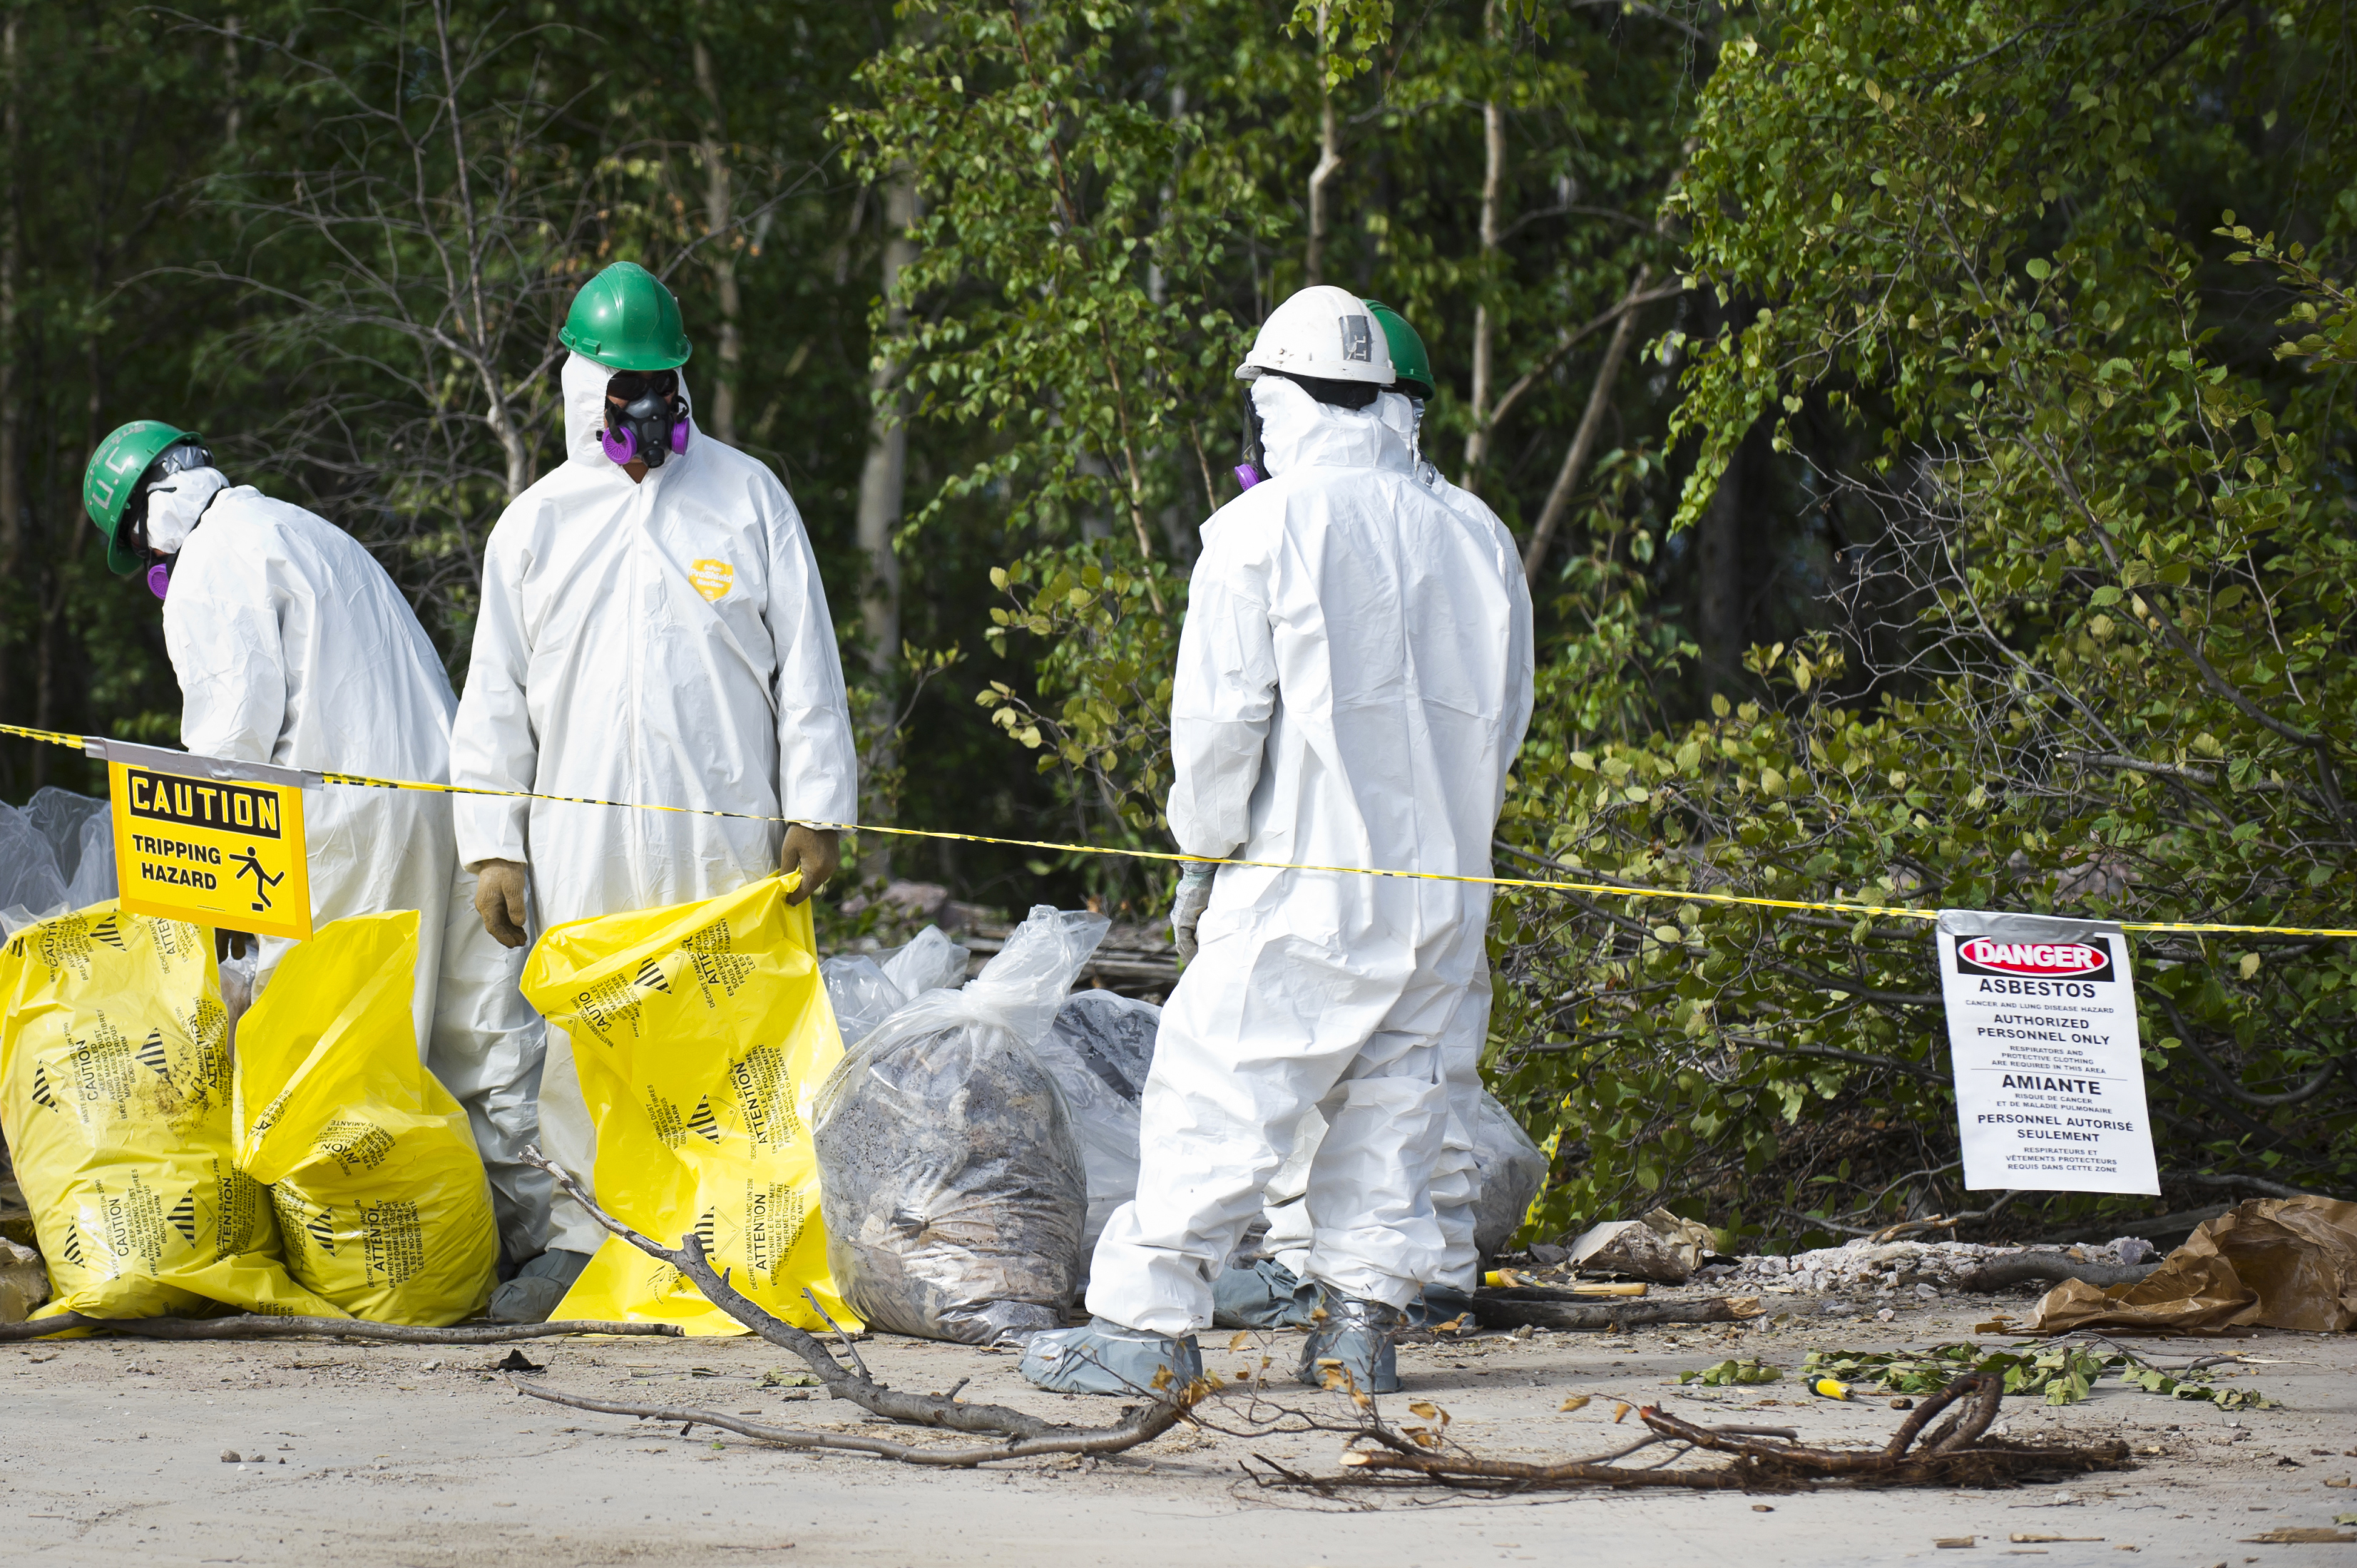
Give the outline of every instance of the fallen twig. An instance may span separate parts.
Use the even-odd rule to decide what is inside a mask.
[[[2160,1266],[2158,1262],[2134,1265],[2076,1261],[2056,1252],[2027,1252],[1987,1259],[1978,1269],[1957,1278],[1957,1288],[1987,1294],[2023,1283],[2080,1281],[2100,1288],[2126,1283],[2138,1283]]]
[[[1679,1487],[1695,1489],[1792,1489],[1829,1483],[1884,1486],[1997,1484],[2040,1475],[2125,1467],[2128,1450],[2117,1442],[2088,1448],[2029,1445],[1985,1440],[2003,1394],[2003,1378],[1986,1373],[1961,1377],[1912,1412],[1881,1449],[1830,1449],[1798,1444],[1791,1428],[1701,1427],[1649,1406],[1638,1412],[1650,1434],[1610,1453],[1556,1462],[1501,1461],[1474,1455],[1445,1438],[1447,1414],[1427,1404],[1415,1407],[1439,1427],[1395,1430],[1371,1417],[1359,1436],[1375,1445],[1346,1451],[1344,1477],[1317,1483],[1320,1490],[1340,1484],[1400,1484],[1400,1471],[1427,1482],[1524,1488],[1606,1487]],[[1723,1466],[1628,1466],[1616,1462],[1661,1444],[1727,1455],[1732,1462]],[[1932,1419],[1953,1406],[1946,1421],[1924,1436]],[[1263,1485],[1303,1485],[1290,1475]]]
[[[106,1319],[67,1313],[0,1326],[0,1342],[25,1341],[76,1330],[100,1330],[148,1338],[179,1341],[265,1339],[317,1337],[432,1345],[483,1345],[578,1334],[678,1337],[683,1331],[675,1325],[596,1320],[569,1320],[522,1325],[461,1325],[436,1327],[328,1317],[244,1315],[197,1319],[170,1316],[133,1319]]]
[[[800,1357],[834,1397],[897,1423],[997,1436],[1007,1441],[983,1447],[931,1450],[876,1443],[859,1450],[918,1465],[968,1466],[1043,1453],[1112,1453],[1152,1440],[1187,1417],[1190,1406],[1213,1391],[1208,1383],[1138,1391],[1148,1402],[1116,1427],[1079,1428],[1050,1423],[1012,1408],[895,1390],[873,1378],[845,1337],[852,1365],[838,1360],[816,1337],[775,1316],[730,1285],[726,1275],[712,1269],[698,1238],[691,1231],[677,1248],[667,1248],[604,1212],[576,1180],[533,1147],[525,1148],[522,1159],[546,1173],[603,1228],[679,1270],[711,1302],[760,1337]],[[738,1429],[727,1416],[608,1402],[590,1402],[544,1388],[518,1384],[519,1391],[532,1397],[621,1414],[644,1415]],[[824,1444],[792,1443],[798,1446],[848,1446],[831,1441]]]
[[[521,1393],[569,1407],[665,1423],[681,1422],[683,1433],[695,1425],[708,1426],[789,1447],[859,1452],[913,1465],[943,1467],[972,1467],[994,1461],[1054,1455],[1117,1453],[1157,1436],[1175,1423],[1176,1416],[1147,1428],[1149,1416],[1170,1406],[1160,1404],[1115,1428],[1049,1427],[1042,1434],[995,1444],[928,1447],[880,1439],[772,1426],[721,1412],[686,1407],[635,1403],[566,1393],[518,1380],[512,1375],[509,1380]]]
[[[1764,1309],[1758,1298],[1719,1296],[1684,1301],[1660,1298],[1600,1301],[1573,1296],[1569,1292],[1536,1287],[1481,1288],[1473,1294],[1474,1314],[1485,1326],[1530,1326],[1577,1332],[1615,1331],[1639,1326],[1742,1321],[1761,1316]]]

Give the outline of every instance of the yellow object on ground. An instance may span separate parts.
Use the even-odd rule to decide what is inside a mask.
[[[789,882],[774,876],[713,900],[567,923],[547,931],[534,949],[522,983],[525,994],[554,1027],[570,1032],[582,1090],[597,1132],[593,1180],[598,1204],[622,1222],[670,1246],[693,1230],[732,1285],[775,1315],[803,1328],[823,1328],[804,1289],[846,1330],[859,1322],[839,1297],[827,1266],[811,1129],[815,1093],[842,1057],[841,1039],[818,968],[809,904],[788,905]],[[606,1240],[554,1316],[675,1323],[693,1335],[744,1332],[673,1270],[618,1238]]]
[[[487,1178],[465,1112],[418,1059],[412,1014],[418,915],[405,910],[338,920],[287,953],[270,985],[240,1023],[233,1077],[238,1165],[270,1188],[295,1279],[353,1315],[374,1321],[438,1326],[460,1322],[483,1307],[494,1285],[499,1243]]]
[[[53,1296],[37,1317],[71,1311],[104,1318],[206,1313],[212,1303],[255,1313],[339,1316],[339,1309],[287,1276],[266,1191],[232,1164],[228,1032],[209,929],[121,912],[109,902],[22,930],[0,949],[0,1122],[50,1272]]]
[[[1812,1385],[1813,1391],[1820,1396],[1838,1401],[1847,1401],[1850,1396],[1849,1386],[1831,1377],[1816,1379]]]

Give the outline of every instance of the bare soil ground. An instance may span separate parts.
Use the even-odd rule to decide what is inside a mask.
[[[2234,1377],[2280,1405],[2233,1412],[2102,1384],[2090,1402],[2064,1408],[2009,1400],[2003,1421],[2014,1436],[2123,1437],[2137,1453],[2134,1470],[2011,1490],[1728,1494],[1383,1495],[1340,1500],[1261,1488],[1239,1466],[1253,1455],[1332,1475],[1340,1440],[1329,1435],[1240,1439],[1182,1429],[1117,1460],[1025,1462],[969,1472],[922,1472],[864,1457],[791,1454],[736,1437],[572,1411],[522,1397],[490,1366],[504,1351],[331,1344],[164,1344],[110,1339],[0,1347],[0,1539],[10,1564],[532,1564],[1340,1563],[1436,1567],[1490,1563],[1811,1564],[2041,1554],[2052,1564],[2357,1564],[2357,1545],[2254,1543],[2277,1527],[2323,1527],[2357,1509],[2357,1337],[2261,1333],[2228,1345],[2258,1359]],[[1725,1390],[1679,1389],[1677,1373],[1744,1354],[1795,1369],[1808,1348],[1898,1349],[1967,1338],[1996,1305],[1981,1297],[1905,1307],[1893,1322],[1828,1318],[1809,1297],[1773,1296],[1776,1316],[1748,1326],[1484,1338],[1404,1351],[1405,1395],[1444,1404],[1458,1438],[1485,1454],[1534,1459],[1610,1448],[1614,1401],[1657,1402],[1693,1420],[1792,1424],[1808,1440],[1882,1438],[1902,1417],[1880,1397],[1841,1404],[1813,1397],[1797,1381]],[[797,1369],[774,1348],[747,1339],[544,1341],[522,1346],[549,1384],[608,1397],[688,1404],[802,1426],[857,1427],[861,1412],[759,1384],[769,1369]],[[971,1376],[968,1394],[1077,1421],[1111,1419],[1112,1402],[1046,1396],[1021,1382],[1014,1358],[878,1335],[861,1348],[879,1378],[935,1391]],[[1247,1361],[1211,1336],[1210,1363],[1224,1373]],[[2173,1359],[2195,1352],[2180,1341],[2141,1346]],[[1272,1353],[1287,1366],[1300,1341],[1276,1335]],[[1305,1405],[1341,1398],[1284,1388]]]

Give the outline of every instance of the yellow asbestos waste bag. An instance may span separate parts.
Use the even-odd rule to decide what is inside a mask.
[[[70,1311],[107,1318],[210,1314],[225,1308],[279,1315],[344,1316],[287,1276],[266,1192],[232,1164],[228,1030],[208,929],[122,912],[109,902],[24,929],[0,949],[0,1123],[51,1275],[52,1299],[36,1316]]]
[[[411,1009],[419,916],[407,910],[337,920],[291,950],[239,1026],[233,1078],[238,1165],[269,1187],[294,1278],[350,1314],[373,1321],[427,1326],[453,1325],[480,1311],[494,1286],[499,1244],[487,1177],[464,1111],[418,1059]]]
[[[786,904],[787,882],[775,876],[709,901],[573,922],[550,929],[534,948],[522,988],[552,1026],[567,1031],[597,1140],[592,1181],[600,1207],[640,1231],[673,1247],[692,1230],[733,1285],[777,1316],[809,1329],[823,1326],[802,1295],[805,1286],[845,1328],[858,1321],[839,1299],[827,1266],[811,1132],[813,1095],[841,1058],[840,1037],[817,965],[810,906]],[[609,1236],[556,1310],[555,1316],[676,1323],[693,1335],[744,1332],[668,1265]]]

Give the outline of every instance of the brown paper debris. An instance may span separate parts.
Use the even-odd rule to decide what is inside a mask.
[[[2141,1282],[2100,1289],[2081,1282],[2064,1282],[2040,1302],[2029,1331],[2049,1334],[2084,1328],[2207,1332],[2254,1326],[2312,1332],[2340,1332],[2357,1325],[2357,1204],[2315,1197],[2249,1200],[2202,1225],[2154,1272]]]

